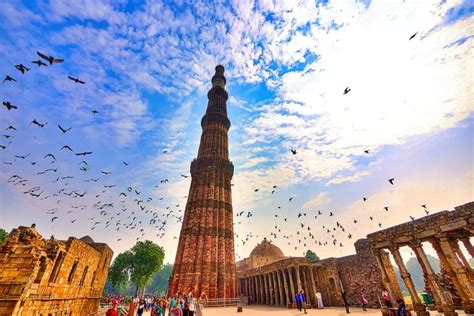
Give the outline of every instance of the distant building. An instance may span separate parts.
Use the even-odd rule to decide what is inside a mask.
[[[382,276],[375,257],[372,253],[367,239],[360,239],[355,244],[356,254],[339,258],[328,258],[312,263],[305,257],[286,257],[280,249],[265,238],[262,242],[253,249],[249,257],[236,262],[238,293],[251,298],[251,303],[264,304],[285,307],[294,306],[296,291],[302,289],[306,292],[307,303],[317,307],[316,293],[320,292],[325,306],[344,306],[341,293],[345,289],[348,302],[352,305],[360,305],[357,299],[360,293],[364,293],[371,307],[379,307],[379,297],[382,290]]]
[[[113,252],[105,243],[96,243],[88,235],[79,239],[71,237],[66,241],[51,239],[47,240],[42,238],[33,225],[32,227],[21,226],[11,231],[4,245],[0,247],[0,315],[96,315],[100,300],[106,281]]]

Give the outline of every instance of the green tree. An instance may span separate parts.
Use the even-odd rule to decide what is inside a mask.
[[[166,293],[168,286],[168,282],[170,277],[172,273],[173,265],[171,264],[165,264],[160,271],[153,276],[153,280],[151,284],[148,288],[148,292],[151,293],[156,293],[159,295],[163,295]]]
[[[0,228],[0,245],[4,245],[3,244],[6,240],[8,236],[8,234],[4,229]]]
[[[320,260],[319,256],[314,252],[310,250],[307,250],[305,257],[311,262],[316,262]]]
[[[109,270],[109,279],[114,289],[118,291],[121,295],[124,293],[130,281],[131,269],[133,265],[133,255],[131,251],[126,251],[119,254],[115,259]]]
[[[135,284],[136,288],[136,295],[152,282],[153,275],[161,269],[164,257],[164,249],[151,241],[147,240],[143,242],[139,241],[129,250],[122,253],[117,256],[112,265],[109,272],[109,278],[114,288],[121,293],[125,292],[128,284],[131,283]]]

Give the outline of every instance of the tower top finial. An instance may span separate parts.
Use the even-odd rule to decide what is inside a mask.
[[[226,79],[224,75],[224,70],[225,72],[224,66],[223,66],[219,64],[215,68],[215,74],[212,78],[212,83],[214,88],[215,87],[217,86],[223,89],[225,89],[226,81]]]

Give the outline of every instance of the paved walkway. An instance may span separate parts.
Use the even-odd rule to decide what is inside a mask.
[[[243,306],[243,312],[238,313],[236,307],[207,308],[205,311],[204,316],[220,316],[225,315],[248,316],[277,315],[278,316],[297,316],[304,315],[304,312],[301,312],[295,309],[290,309],[278,308],[267,306],[252,305],[250,306]],[[307,315],[334,316],[343,316],[347,315],[343,307],[329,307],[324,309],[307,309]],[[380,309],[369,309],[365,312],[360,308],[351,308],[351,316],[370,316],[381,315]]]

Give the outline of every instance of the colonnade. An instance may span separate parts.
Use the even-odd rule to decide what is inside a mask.
[[[238,293],[249,298],[249,303],[270,305],[284,307],[295,304],[295,296],[299,290],[303,290],[306,296],[307,304],[317,304],[316,294],[317,292],[314,273],[311,265],[305,266],[292,266],[266,271],[261,271],[255,270],[255,273],[241,277],[238,281]]]
[[[399,285],[394,285],[388,276],[392,268],[386,250],[391,253],[412,299],[414,309],[418,316],[427,315],[426,309],[416,292],[415,286],[408,272],[399,250],[400,246],[409,246],[414,253],[423,271],[424,276],[427,283],[432,292],[436,309],[446,315],[456,316],[455,307],[449,293],[444,290],[439,283],[438,277],[429,262],[420,240],[413,239],[399,244],[393,241],[386,247],[375,247],[374,251],[382,272],[385,287],[397,296],[401,295],[395,289]],[[464,311],[468,314],[474,313],[474,274],[472,269],[463,253],[460,249],[459,242],[463,243],[471,257],[474,257],[474,248],[470,241],[469,237],[464,235],[448,234],[441,233],[433,236],[426,240],[430,243],[436,252],[442,266],[452,281],[454,286],[462,301]]]

